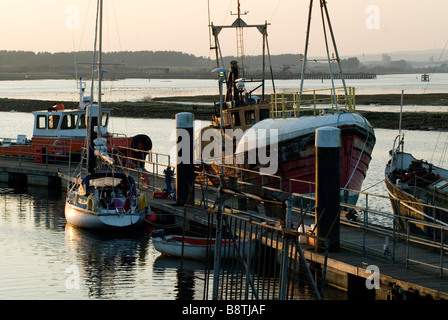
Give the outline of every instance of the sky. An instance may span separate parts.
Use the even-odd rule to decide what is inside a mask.
[[[198,56],[213,57],[209,42],[209,22],[218,25],[231,24],[235,19],[237,0],[104,0],[104,12],[103,51],[165,50],[186,52]],[[448,41],[448,0],[326,0],[340,56],[367,54],[379,54],[397,51],[408,51],[434,49],[443,49]],[[96,0],[0,0],[0,50],[24,50],[38,52],[66,52],[92,50],[96,7]],[[242,11],[249,11],[243,18],[248,24],[263,24],[268,21],[268,39],[270,54],[299,53],[304,52],[309,0],[241,0]],[[310,56],[325,55],[320,8],[314,0],[309,51]],[[246,55],[262,54],[261,36],[254,28],[245,32],[246,39],[244,51]],[[236,54],[236,37],[234,31],[225,30],[220,33],[220,42],[225,54]]]

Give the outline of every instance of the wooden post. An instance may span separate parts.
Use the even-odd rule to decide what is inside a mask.
[[[329,240],[329,252],[339,251],[340,229],[340,149],[341,144],[340,129],[333,127],[323,127],[316,130],[315,147],[316,145],[316,201],[315,218],[317,234],[316,251],[323,252],[326,248],[326,240]]]

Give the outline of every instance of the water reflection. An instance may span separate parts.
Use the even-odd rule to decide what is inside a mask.
[[[123,296],[123,290],[131,291],[136,287],[138,279],[138,269],[145,266],[147,259],[147,247],[149,234],[143,230],[125,234],[100,233],[74,227],[67,224],[65,228],[65,234],[66,246],[69,252],[69,256],[73,259],[73,264],[79,267],[79,272],[81,283],[85,288],[89,298],[133,298],[129,293]]]

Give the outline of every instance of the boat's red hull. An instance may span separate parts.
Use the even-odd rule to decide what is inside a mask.
[[[314,132],[305,136],[297,137],[296,140],[300,140],[303,147],[294,158],[289,158],[282,153],[282,146],[279,144],[278,169],[275,175],[276,176],[253,174],[251,172],[259,172],[260,166],[250,166],[251,171],[244,173],[245,181],[264,186],[276,188],[281,187],[282,190],[301,194],[314,194],[315,190],[316,166],[315,145]],[[366,176],[375,142],[375,136],[368,136],[365,132],[354,125],[348,126],[341,126],[341,147],[340,152],[341,156],[340,163],[340,187],[357,191],[361,190],[362,184]],[[292,148],[293,143],[288,141],[286,145],[288,149]]]
[[[343,188],[359,191],[366,176],[369,164],[371,160],[372,144],[366,143],[366,137],[361,135],[351,128],[341,128],[341,134],[340,185]],[[314,145],[307,145],[307,149],[301,153],[301,157],[297,159],[279,162],[279,167],[277,173],[282,179],[282,189],[285,190],[302,194],[314,193],[314,185],[316,173],[316,167],[315,146]]]

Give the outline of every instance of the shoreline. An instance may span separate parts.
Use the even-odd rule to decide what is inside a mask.
[[[203,96],[157,98],[150,100],[131,102],[127,101],[115,102],[104,102],[104,107],[112,109],[112,117],[174,119],[176,113],[183,112],[192,112],[197,120],[210,120],[214,110],[213,102],[219,101],[218,95],[201,95]],[[402,112],[402,129],[411,130],[448,130],[448,112],[436,112],[417,111],[413,112]],[[40,110],[45,110],[57,103],[63,103],[66,108],[78,108],[78,101],[61,101],[17,99],[0,98],[0,111],[5,112],[15,111],[20,112],[30,112]],[[374,128],[397,129],[399,120],[399,112],[368,111],[360,110],[359,113],[366,117]],[[420,105],[443,106],[448,106],[448,94],[438,93],[428,94],[405,94],[404,99],[404,105]],[[378,94],[376,95],[356,95],[356,105],[401,105],[401,94]]]

